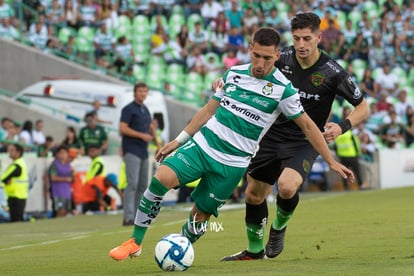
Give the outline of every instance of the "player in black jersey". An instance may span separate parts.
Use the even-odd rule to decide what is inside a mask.
[[[272,126],[261,141],[259,150],[251,161],[248,172],[248,185],[246,189],[246,212],[245,221],[247,230],[248,244],[247,249],[233,255],[224,257],[221,261],[263,259],[265,255],[269,258],[274,258],[282,252],[287,224],[299,202],[298,189],[306,178],[318,154],[306,139],[302,131],[291,121],[281,116]],[[291,23],[291,29],[293,37],[293,45],[282,50],[280,58],[275,64],[299,90],[302,104],[305,110],[322,131],[327,142],[332,142],[338,136],[364,120],[368,115],[368,107],[357,85],[353,82],[348,74],[339,64],[317,47],[321,39],[320,19],[316,14],[309,12],[296,14]],[[326,123],[330,113],[332,103],[337,95],[342,97],[355,107],[352,113],[343,121],[338,124],[330,122]],[[266,199],[276,181],[278,186],[276,217],[272,223],[268,242],[264,248],[264,232],[268,215]]]

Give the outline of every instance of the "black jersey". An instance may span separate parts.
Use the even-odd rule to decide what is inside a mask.
[[[275,65],[292,83],[298,90],[303,107],[322,132],[330,113],[332,104],[336,96],[341,96],[354,106],[358,105],[363,100],[363,96],[358,87],[354,82],[349,75],[338,63],[323,52],[317,62],[312,66],[306,69],[302,69],[296,58],[294,46],[283,48],[280,58]],[[282,114],[272,126],[266,134],[262,142],[266,143],[266,140],[273,142],[300,141],[304,141],[305,136],[299,126],[291,120],[289,120]]]

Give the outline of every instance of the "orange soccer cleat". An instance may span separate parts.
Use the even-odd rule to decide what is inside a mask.
[[[137,245],[134,238],[131,238],[123,243],[119,246],[114,248],[109,252],[109,256],[115,260],[120,261],[124,260],[129,257],[138,257],[141,253],[142,249],[142,245]]]

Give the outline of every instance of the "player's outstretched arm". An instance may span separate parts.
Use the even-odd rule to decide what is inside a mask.
[[[351,170],[350,170],[338,162],[334,159],[322,134],[316,125],[305,112],[303,115],[295,119],[295,123],[299,125],[306,136],[312,145],[324,159],[328,164],[332,170],[340,174],[342,178],[348,179],[352,184],[354,181],[354,175]]]
[[[211,99],[207,104],[196,113],[190,122],[178,136],[173,140],[168,143],[162,148],[158,152],[155,157],[158,162],[160,162],[169,154],[175,150],[181,145],[188,141],[192,137],[215,113],[220,104],[217,100]]]
[[[367,100],[363,99],[360,104],[359,103],[345,120],[339,124],[334,123],[330,122],[325,125],[325,131],[323,134],[327,143],[331,143],[340,135],[363,121],[367,118],[369,114]],[[344,122],[347,120],[349,122]]]

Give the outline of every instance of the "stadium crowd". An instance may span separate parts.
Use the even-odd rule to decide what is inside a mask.
[[[411,122],[414,93],[414,3],[410,1],[352,1],[348,0],[314,1],[281,1],[277,0],[255,1],[215,1],[211,0],[199,1],[167,0],[163,1],[105,0],[98,1],[90,0],[30,0],[14,1],[0,0],[0,37],[22,40],[47,53],[55,54],[89,66],[103,74],[112,74],[131,83],[142,80],[172,96],[187,103],[200,105],[208,99],[211,81],[232,65],[249,62],[248,45],[252,33],[260,26],[274,26],[281,34],[283,39],[282,46],[290,44],[292,40],[288,21],[296,12],[312,10],[320,16],[323,35],[319,46],[338,61],[340,65],[347,69],[371,104],[372,113],[365,126],[372,134],[368,139],[378,146],[409,147],[413,139]],[[342,115],[342,101],[338,98],[337,107],[333,111],[333,120]],[[381,127],[391,123],[392,112],[396,113],[395,126]]]
[[[202,105],[210,95],[211,81],[233,65],[249,62],[248,46],[251,35],[259,27],[272,26],[279,31],[283,39],[282,46],[290,45],[292,41],[288,20],[298,12],[312,10],[321,17],[322,38],[319,47],[328,53],[351,74],[370,104],[370,115],[368,120],[353,130],[358,137],[361,145],[361,157],[369,162],[373,161],[374,152],[380,147],[397,148],[408,148],[414,146],[414,2],[406,0],[360,0],[296,1],[264,0],[260,1],[168,0],[147,1],[123,0],[22,0],[18,1],[0,0],[0,38],[20,41],[48,54],[53,54],[87,66],[103,74],[113,75],[131,83],[144,79],[151,87],[160,89],[170,96],[191,104]],[[40,119],[34,123],[27,121],[21,126],[9,118],[2,118],[1,141],[0,149],[4,152],[10,141],[23,143],[25,151],[36,151],[39,156],[48,156],[61,145],[77,148],[79,154],[83,154],[87,145],[73,129],[68,128],[65,141],[57,144],[52,137],[42,134],[43,123]],[[331,121],[339,121],[346,106],[341,99],[336,99]],[[102,136],[100,148],[104,153],[108,139]]]

